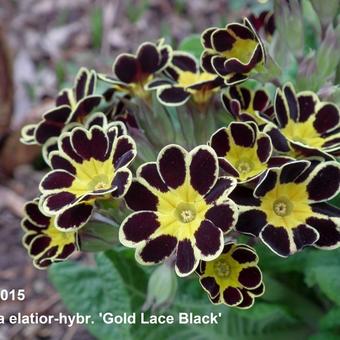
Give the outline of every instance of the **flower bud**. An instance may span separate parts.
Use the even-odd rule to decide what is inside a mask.
[[[95,221],[87,223],[79,232],[80,246],[80,250],[84,252],[98,252],[107,250],[112,248],[118,241],[118,228],[116,228],[111,224]]]
[[[172,266],[168,263],[164,263],[155,269],[149,279],[147,297],[142,309],[147,310],[151,308],[152,312],[159,310],[164,309],[172,303],[175,297],[177,289],[177,278]]]
[[[333,74],[332,73],[336,70],[336,67],[340,60],[340,24],[334,29],[332,25],[329,25],[326,31],[324,39],[321,43],[316,55],[316,64],[318,72],[318,75],[322,80]]]
[[[339,6],[339,0],[328,0],[326,4],[324,0],[311,0],[311,3],[315,11],[318,15],[320,19],[322,26],[326,26],[330,24],[333,20],[337,13]]]
[[[276,25],[278,31],[281,39],[283,39],[292,53],[296,56],[301,56],[303,52],[304,42],[304,37],[303,20],[301,6],[299,0],[292,0],[288,1],[275,1],[274,10]]]

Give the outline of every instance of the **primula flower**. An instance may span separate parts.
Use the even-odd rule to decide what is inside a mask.
[[[273,156],[273,150],[270,138],[267,134],[260,132],[257,126],[254,122],[232,122],[228,128],[222,128],[215,132],[210,139],[209,144],[217,153],[220,167],[230,175],[235,177],[240,182],[244,182],[252,180],[259,176],[268,168],[275,166],[279,166],[292,160],[291,158],[283,157],[277,157]]]
[[[130,184],[132,175],[127,167],[132,161],[136,154],[136,146],[132,138],[126,135],[119,135],[119,128],[111,123],[106,129],[97,125],[92,126],[89,130],[81,127],[76,127],[70,132],[63,134],[59,140],[59,150],[51,153],[50,160],[52,170],[41,180],[40,189],[42,193],[41,204],[42,210],[49,215],[56,215],[55,222],[57,228],[64,230],[79,229],[90,219],[95,201],[99,199],[120,198],[125,194]]]
[[[50,138],[59,136],[62,133],[63,129],[72,123],[82,123],[87,115],[91,113],[95,107],[99,106],[102,97],[94,94],[97,77],[95,71],[90,71],[85,68],[81,68],[77,75],[72,89],[66,89],[60,92],[56,99],[56,107],[43,114],[43,120],[37,124],[32,124],[25,126],[22,130],[22,134],[21,141],[26,144],[45,144]]]
[[[46,215],[39,208],[38,203],[38,199],[26,203],[25,208],[25,216],[21,224],[24,231],[23,244],[28,251],[29,255],[33,258],[33,264],[40,269],[45,269],[52,263],[66,260],[74,252],[79,249],[79,240],[77,232],[73,231],[65,233],[57,229],[54,224],[54,218]]]
[[[107,115],[101,112],[95,112],[87,116],[82,124],[80,123],[73,123],[69,124],[64,128],[63,132],[67,132],[71,131],[76,127],[82,127],[88,130],[92,127],[96,125],[102,127],[107,130],[112,127],[116,127],[118,131],[118,135],[127,134],[127,131],[125,125],[122,121],[109,122]],[[42,147],[42,155],[45,162],[51,167],[51,156],[52,152],[58,150],[58,137],[51,137]]]
[[[215,74],[205,72],[201,70],[195,58],[191,55],[187,53],[176,51],[174,53],[170,64],[165,71],[171,79],[170,81],[165,79],[160,79],[150,83],[148,87],[149,89],[157,88],[157,96],[160,102],[168,106],[177,106],[182,105],[191,98],[196,105],[204,106],[209,103],[212,97],[220,88],[223,83],[223,80]]]
[[[171,59],[172,49],[169,45],[164,44],[163,40],[160,40],[157,44],[146,42],[139,46],[136,55],[125,53],[119,55],[114,62],[112,69],[115,77],[111,77],[103,74],[99,75],[100,79],[112,85],[117,91],[144,99],[150,96],[150,92],[146,89],[146,85],[154,79],[155,75],[163,71],[168,65]]]
[[[256,33],[249,20],[245,18],[243,24],[237,23],[228,24],[224,29],[214,27],[206,29],[202,34],[201,39],[204,50],[201,57],[201,65],[206,72],[215,73],[225,79],[226,84],[230,85],[241,82],[248,79],[250,73],[262,68],[265,62],[266,57],[263,45],[261,40]]]
[[[270,99],[266,91],[262,89],[258,89],[253,91],[243,86],[231,86],[224,94],[223,92],[221,97],[224,108],[232,115],[235,120],[242,121],[253,121],[260,126],[268,122],[267,121],[272,119],[273,113],[273,107],[271,103]]]
[[[195,270],[199,260],[212,260],[219,256],[223,248],[223,234],[229,231],[233,227],[237,217],[237,209],[235,204],[227,197],[237,183],[232,177],[218,177],[218,160],[214,150],[207,146],[199,146],[189,152],[177,145],[168,145],[160,151],[157,162],[144,164],[137,170],[137,178],[133,181],[125,199],[128,207],[135,211],[122,222],[119,236],[123,245],[136,248],[136,260],[143,264],[156,264],[171,256],[175,256],[175,271],[180,276],[187,276]]]
[[[199,276],[200,283],[204,289],[208,294],[210,301],[215,304],[223,304],[244,309],[249,308],[254,304],[255,297],[261,296],[264,292],[264,285],[262,282],[262,275],[258,265],[258,257],[254,249],[244,244],[239,244],[229,243],[225,245],[221,255],[217,258],[209,262],[201,261],[196,272]]]
[[[276,94],[274,107],[277,124],[270,123],[265,127],[264,131],[269,134],[272,140],[274,148],[279,152],[292,154],[296,156],[311,157],[316,157],[328,160],[334,159],[335,156],[340,154],[340,113],[338,108],[335,104],[320,101],[316,94],[310,91],[304,91],[296,94],[292,84],[287,83],[282,90],[278,89]]]
[[[309,161],[296,161],[284,165],[280,168],[269,169],[261,182],[256,187],[254,192],[250,189],[238,187],[231,196],[239,205],[240,213],[236,228],[239,232],[253,235],[260,238],[269,248],[279,255],[284,257],[293,254],[306,246],[313,245],[324,248],[336,248],[340,243],[340,210],[321,202],[332,199],[340,190],[340,165],[334,161],[322,163],[314,166]]]

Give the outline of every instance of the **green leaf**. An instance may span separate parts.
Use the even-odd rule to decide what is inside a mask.
[[[91,35],[93,47],[96,49],[100,49],[101,48],[103,32],[103,20],[102,9],[98,7],[95,7],[92,11],[90,15]]]
[[[321,332],[309,337],[308,340],[339,340],[339,333],[327,332]]]
[[[199,61],[202,51],[203,53],[203,48],[201,44],[200,35],[196,34],[187,37],[182,40],[178,47],[179,50],[193,54]]]
[[[326,266],[315,265],[317,266],[308,268],[305,279],[308,286],[318,285],[320,289],[327,297],[338,305],[340,305],[340,297],[339,293],[340,289],[340,279],[339,281],[340,273],[340,265],[335,265],[330,264]],[[335,256],[335,254],[332,255]]]
[[[320,321],[320,329],[323,330],[327,331],[330,330],[336,330],[334,329],[340,330],[340,307],[335,307],[329,311]]]
[[[73,313],[79,313],[82,315],[91,315],[91,322],[86,326],[93,335],[100,339],[110,340],[117,339],[130,339],[130,333],[129,325],[120,325],[118,326],[104,324],[98,313],[111,312],[115,314],[131,313],[130,300],[120,273],[112,266],[112,262],[102,254],[96,257],[97,267],[92,268],[71,262],[60,263],[52,266],[49,272],[49,276],[53,284],[59,292],[61,297],[69,311]]]
[[[129,249],[125,249],[121,251],[111,250],[105,252],[106,257],[110,260],[113,266],[117,271],[124,282],[125,289],[128,291],[130,297],[131,303],[131,309],[134,311],[139,311],[143,303],[144,303],[147,290],[148,279],[146,274],[142,268],[142,266],[137,263],[134,256],[134,252]]]

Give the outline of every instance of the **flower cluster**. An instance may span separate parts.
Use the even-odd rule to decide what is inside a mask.
[[[200,62],[189,52],[174,50],[162,40],[143,43],[134,55],[125,53],[118,56],[113,63],[114,77],[81,68],[73,88],[62,91],[57,98],[55,108],[44,114],[41,122],[23,127],[21,140],[28,144],[42,144],[45,162],[50,168],[39,184],[40,196],[27,204],[22,225],[24,232],[23,243],[37,268],[45,268],[54,262],[65,260],[76,250],[88,249],[81,234],[91,223],[91,232],[103,239],[100,228],[96,231],[96,217],[109,223],[109,230],[122,245],[133,249],[137,261],[144,265],[162,264],[162,269],[156,271],[149,283],[149,290],[156,286],[157,292],[149,291],[146,306],[164,305],[173,300],[177,286],[177,276],[198,279],[212,303],[248,309],[265,292],[256,247],[262,241],[276,255],[287,257],[306,248],[333,249],[340,246],[340,209],[329,202],[340,193],[340,114],[338,106],[330,101],[326,101],[310,90],[296,91],[291,83],[276,78],[270,86],[263,86],[257,77],[265,72],[270,57],[261,39],[275,34],[273,13],[266,12],[258,16],[252,16],[241,23],[232,23],[223,28],[210,27],[201,34],[203,51]],[[240,236],[248,240],[253,247],[237,243]],[[96,85],[97,79],[102,82],[103,94]],[[174,286],[161,287],[169,280]]]

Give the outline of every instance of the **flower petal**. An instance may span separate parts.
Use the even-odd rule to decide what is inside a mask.
[[[214,151],[211,147],[205,146],[200,146],[193,149],[190,153],[191,157],[191,161],[189,166],[190,176],[190,182],[193,188],[202,195],[205,195],[215,184],[217,180],[219,167],[218,166],[218,160],[216,155]]]
[[[76,174],[76,169],[69,160],[61,156],[59,152],[54,152],[54,153],[50,155],[50,162],[53,169],[59,169],[64,170],[74,175]]]
[[[232,306],[236,306],[242,302],[243,298],[243,297],[239,289],[238,288],[230,287],[230,286],[224,290],[223,293],[223,299],[226,304]]]
[[[159,174],[156,162],[149,162],[151,163],[146,163],[139,167],[137,171],[137,177],[140,177],[144,179],[150,185],[158,190],[162,192],[167,192],[169,189]]]
[[[306,223],[311,226],[319,232],[319,236],[318,240],[313,245],[321,248],[330,249],[338,247],[340,243],[340,233],[339,228],[340,224],[339,222],[326,217],[324,218],[311,217],[307,219]]]
[[[36,256],[40,254],[42,252],[49,246],[51,242],[51,238],[45,235],[37,235],[39,236],[35,237],[30,246],[29,253],[32,256]]]
[[[76,128],[72,131],[71,136],[71,140],[72,146],[76,153],[85,160],[89,160],[91,158],[101,161],[107,160],[108,142],[108,138],[103,129],[95,125],[90,131],[88,131],[82,128]]]
[[[280,128],[284,128],[288,123],[288,116],[289,114],[287,104],[281,90],[278,89],[275,97],[274,104],[276,116],[278,120],[280,127]]]
[[[113,188],[117,188],[110,194],[115,198],[119,198],[123,197],[126,193],[128,189],[132,179],[132,175],[129,169],[121,169],[116,172],[113,180],[111,184],[112,189]]]
[[[212,222],[208,220],[203,220],[198,229],[194,234],[196,242],[196,246],[200,251],[202,256],[201,258],[205,260],[210,260],[217,257],[222,251],[223,247],[223,233],[221,229],[215,226]]]
[[[254,266],[254,267],[243,268],[240,272],[238,277],[238,281],[246,288],[250,289],[258,287],[261,283],[262,279],[262,275],[260,270],[259,268]]]
[[[242,302],[236,306],[239,308],[246,309],[250,308],[254,304],[254,300],[252,296],[248,293],[250,292],[244,289],[241,289],[242,298]]]
[[[198,66],[196,61],[194,57],[187,53],[181,52],[174,52],[173,57],[171,63],[174,66],[178,68],[182,71],[187,71],[193,73],[199,72],[198,71]]]
[[[230,129],[231,135],[236,145],[246,147],[251,147],[254,145],[255,137],[255,133],[253,127],[248,123],[236,122],[232,122],[229,127]]]
[[[203,31],[203,33],[201,35],[201,41],[203,46],[208,49],[212,49],[213,47],[211,43],[211,38],[212,34],[218,29],[216,27],[212,27]]]
[[[231,50],[236,40],[234,36],[226,29],[216,29],[211,35],[211,40],[213,49],[219,52],[225,52]]]
[[[74,122],[80,119],[82,119],[90,113],[99,105],[102,98],[101,96],[93,95],[84,98],[79,102],[78,103],[75,109],[72,114],[72,118],[70,120]]]
[[[293,229],[293,237],[297,250],[299,250],[306,246],[314,244],[318,239],[319,238],[319,234],[315,229],[308,226],[309,225],[302,224]]]
[[[131,210],[137,211],[146,210],[157,211],[157,205],[159,201],[157,196],[153,193],[143,184],[137,180],[133,180],[129,189],[124,198],[126,203]]]
[[[315,113],[315,108],[318,101],[318,99],[316,95],[312,92],[308,91],[304,91],[298,94],[299,115],[299,122],[304,122],[308,120],[311,115]]]
[[[233,191],[236,186],[237,183],[235,179],[231,177],[219,177],[216,183],[212,189],[206,194],[204,198],[207,203],[207,204],[211,204],[217,201],[222,203],[223,202],[228,198],[229,194]]]
[[[138,70],[138,62],[134,56],[126,54],[122,54],[117,57],[113,66],[113,71],[119,80],[125,83],[129,84],[134,82],[137,76]]]
[[[331,131],[335,129],[339,126],[340,122],[340,114],[338,109],[334,104],[328,103],[324,103],[318,110],[315,117],[315,122],[314,120],[313,125],[316,130],[319,134],[323,134],[327,132]]]
[[[88,222],[92,215],[93,207],[91,204],[84,203],[80,203],[67,209],[60,214],[56,216],[55,221],[56,228],[64,231],[75,230],[79,229],[83,226]]]
[[[276,185],[278,180],[278,176],[277,172],[272,169],[271,170],[267,170],[267,171],[260,183],[257,186],[254,191],[254,196],[257,197],[262,197],[272,190],[273,190]]]
[[[168,145],[161,150],[157,158],[158,170],[164,182],[171,188],[175,189],[182,185],[186,179],[187,171],[187,166],[186,162],[187,152],[181,147],[177,145]]]
[[[238,219],[236,225],[236,230],[242,233],[250,234],[255,236],[259,236],[260,233],[263,228],[266,224],[267,223],[266,218],[266,214],[260,210],[253,209],[249,209],[251,210],[241,211],[239,214]]]
[[[73,194],[66,191],[61,191],[59,192],[48,196],[43,200],[42,205],[42,209],[49,213],[55,213],[73,204],[77,201],[77,197]]]
[[[131,137],[127,136],[120,136],[117,140],[115,145],[113,146],[114,150],[113,158],[113,162],[115,169],[118,169],[125,166],[129,165],[136,155],[136,146],[134,141]]]
[[[255,252],[256,251],[251,251],[250,249],[240,246],[238,246],[233,252],[231,256],[235,260],[239,263],[242,264],[254,262],[256,262],[258,261],[258,257]]]
[[[176,86],[173,86],[169,87],[162,87],[158,89],[157,94],[159,101],[165,105],[169,105],[176,106],[182,105],[190,98],[191,94],[183,89],[184,88]]]
[[[149,74],[151,74],[157,71],[160,63],[160,55],[155,45],[151,43],[147,42],[141,45],[138,49],[137,54],[137,60],[139,61],[141,68],[142,72]]]
[[[288,109],[288,113],[291,119],[296,122],[298,120],[299,114],[299,108],[297,100],[295,93],[295,91],[291,83],[287,83],[284,87],[283,90]]]
[[[161,262],[172,254],[177,244],[177,240],[175,237],[168,235],[162,235],[158,237],[147,242],[143,247],[139,249],[137,247],[136,255],[136,259],[139,263],[146,264],[155,264]]]
[[[290,239],[288,233],[286,229],[282,227],[276,227],[268,224],[260,233],[260,237],[265,244],[274,252],[280,256],[285,257],[291,254],[291,250]]]
[[[220,157],[224,157],[230,149],[230,146],[229,137],[227,133],[227,129],[225,128],[221,128],[213,134],[211,138],[209,143],[211,147],[215,150],[216,154]]]
[[[49,225],[50,221],[50,217],[47,216],[43,214],[40,210],[38,206],[38,202],[36,201],[31,201],[33,202],[28,202],[25,206],[25,213],[28,215],[27,218],[39,226],[46,227]]]
[[[259,159],[262,163],[266,163],[269,159],[272,153],[272,146],[270,138],[266,135],[262,135],[264,136],[258,138],[256,142],[257,146],[257,155]]]
[[[212,298],[216,297],[219,293],[220,286],[216,283],[216,280],[212,277],[204,277],[200,279],[200,282],[202,286],[208,293]]]
[[[299,176],[303,174],[303,172],[307,169],[311,162],[307,161],[295,161],[286,164],[282,166],[279,178],[279,181],[281,184],[295,182],[295,181]]]
[[[124,246],[131,247],[140,242],[148,240],[151,235],[155,232],[160,225],[157,215],[153,212],[149,211],[139,211],[141,212],[136,212],[130,215],[123,221],[120,229],[119,236],[120,241]]]
[[[319,202],[327,200],[333,197],[339,192],[340,188],[340,165],[335,162],[326,162],[317,166],[312,172],[307,180],[307,189],[309,200],[315,202]]]
[[[40,184],[40,188],[42,192],[58,190],[66,188],[69,188],[72,184],[75,178],[73,175],[64,170],[53,170],[51,171],[45,175]]]
[[[237,219],[237,208],[235,204],[230,200],[229,199],[229,203],[227,203],[216,205],[212,207],[206,212],[205,217],[207,219],[213,223],[216,227],[220,228],[223,232],[224,233],[228,232],[235,224]]]
[[[281,132],[280,130],[273,125],[271,124],[267,124],[269,125],[266,125],[263,131],[270,136],[272,143],[274,147],[277,151],[285,153],[290,151],[290,147],[288,142],[286,138]]]
[[[176,258],[176,265],[175,269],[177,274],[182,277],[182,276],[186,276],[192,273],[196,268],[198,264],[198,260],[195,255],[193,246],[192,245],[190,240],[186,239],[183,240],[178,242]]]

